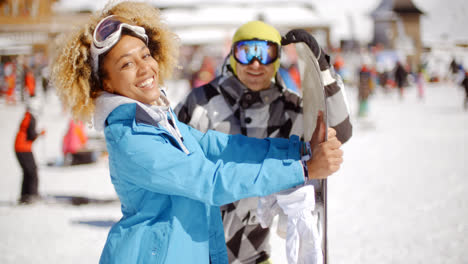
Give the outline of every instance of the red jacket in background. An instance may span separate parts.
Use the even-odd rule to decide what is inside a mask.
[[[32,71],[27,71],[25,77],[25,87],[26,87],[28,92],[31,97],[35,96],[35,79],[34,75]]]
[[[32,152],[32,142],[40,135],[36,131],[36,121],[33,115],[28,111],[26,111],[15,140],[15,152]]]

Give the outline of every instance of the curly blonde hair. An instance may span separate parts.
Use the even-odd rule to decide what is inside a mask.
[[[170,77],[177,63],[180,42],[178,37],[168,29],[167,25],[162,21],[160,13],[158,9],[146,3],[126,1],[114,5],[110,3],[102,10],[94,14],[85,26],[59,40],[62,44],[59,48],[53,61],[51,79],[56,88],[57,93],[64,106],[70,110],[74,118],[80,120],[87,122],[91,122],[95,107],[94,99],[98,97],[103,90],[101,83],[92,72],[92,64],[90,50],[90,46],[93,40],[93,33],[96,26],[103,18],[113,14],[131,20],[134,24],[144,28],[148,37],[148,47],[152,55],[159,64],[160,85],[164,84],[164,80]]]

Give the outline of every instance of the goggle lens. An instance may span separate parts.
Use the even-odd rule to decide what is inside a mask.
[[[246,65],[252,63],[255,57],[261,64],[267,65],[275,61],[279,56],[279,48],[278,44],[270,41],[258,40],[246,40],[244,41],[240,41],[235,43],[233,49],[234,58],[240,63]]]

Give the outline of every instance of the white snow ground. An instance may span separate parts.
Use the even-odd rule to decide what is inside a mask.
[[[448,83],[426,84],[426,98],[421,102],[417,97],[415,88],[409,88],[404,100],[400,100],[394,90],[388,94],[377,91],[370,101],[370,114],[365,120],[357,120],[354,115],[354,136],[344,147],[345,159],[342,169],[329,179],[329,235],[330,263],[465,263],[468,259],[468,183],[467,175],[468,113],[462,110],[463,90]],[[23,106],[7,106],[0,104],[0,117],[3,123],[0,133],[0,162],[1,166],[0,191],[0,263],[8,264],[13,263],[97,263],[110,226],[121,217],[119,202],[75,206],[64,203],[41,202],[26,206],[15,205],[20,190],[21,172],[13,151],[13,143],[16,131],[23,113]],[[71,195],[84,196],[95,199],[116,199],[108,174],[107,162],[104,158],[95,164],[64,168],[48,167],[44,163],[60,154],[60,144],[67,120],[55,96],[50,95],[40,124],[47,129],[46,137],[38,140],[33,147],[39,164],[40,192],[44,195]],[[287,263],[277,257],[284,254],[284,247],[275,238],[273,247],[277,263]],[[348,95],[352,110],[356,112],[356,89],[349,88]]]

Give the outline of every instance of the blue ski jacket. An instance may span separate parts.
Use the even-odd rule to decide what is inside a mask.
[[[263,196],[296,186],[304,183],[304,173],[300,158],[300,142],[297,136],[286,139],[273,138],[261,139],[250,138],[240,135],[228,135],[214,131],[203,133],[179,122],[169,110],[166,117],[171,116],[180,133],[184,147],[179,142],[174,134],[169,132],[149,115],[147,110],[138,103],[127,103],[116,106],[106,118],[104,131],[109,157],[109,166],[111,179],[120,200],[123,217],[111,228],[99,263],[184,263],[209,264],[228,263],[227,254],[219,206],[244,198],[254,196]]]

